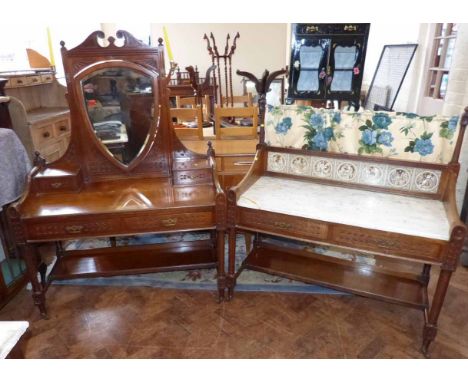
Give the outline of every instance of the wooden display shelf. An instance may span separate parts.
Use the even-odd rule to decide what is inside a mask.
[[[241,268],[267,273],[295,280],[318,285],[367,297],[371,297],[420,309],[428,308],[427,288],[422,282],[418,280],[416,275],[400,274],[394,271],[386,272],[369,265],[358,264],[335,258],[331,258],[311,252],[306,255],[296,250],[277,246],[270,244],[262,243],[259,247],[254,248],[245,260]]]
[[[69,110],[68,107],[43,107],[39,108],[33,109],[27,112],[27,117],[28,121],[32,124],[40,123],[45,120],[48,120],[52,118],[56,119],[63,118],[68,118],[69,114]]]
[[[57,260],[48,281],[67,279],[93,277],[101,277],[132,274],[137,274],[214,267],[217,263],[215,251],[212,242],[208,240],[194,242],[176,243],[122,246],[99,248],[87,250],[77,250],[67,251]]]

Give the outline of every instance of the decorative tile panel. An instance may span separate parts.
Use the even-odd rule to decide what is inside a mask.
[[[435,194],[438,190],[440,182],[441,170],[424,169],[407,166],[396,166],[383,163],[376,163],[365,161],[329,158],[330,157],[311,156],[288,153],[276,152],[268,151],[268,157],[267,170],[271,172],[303,176],[310,178],[325,179],[355,184],[376,186],[379,187]]]

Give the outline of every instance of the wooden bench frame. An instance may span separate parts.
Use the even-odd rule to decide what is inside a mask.
[[[267,146],[263,141],[259,143],[253,165],[242,181],[228,191],[227,227],[229,238],[229,256],[227,276],[228,300],[232,298],[237,278],[244,268],[325,286],[335,289],[423,310],[425,323],[423,333],[422,353],[427,356],[429,345],[437,335],[437,323],[452,273],[456,270],[467,229],[459,217],[455,201],[456,182],[460,167],[458,160],[465,130],[468,123],[468,106],[461,120],[461,129],[451,162],[444,165],[361,156],[272,147]],[[312,182],[330,184],[336,186],[362,189],[370,191],[436,199],[443,202],[450,225],[450,240],[446,241],[413,236],[315,220],[239,206],[239,197],[262,176],[302,179]],[[323,156],[336,159],[345,159],[430,169],[441,171],[438,191],[430,195],[412,191],[395,190],[365,185],[306,178],[302,176],[275,173],[267,170],[268,152],[277,152],[308,156]],[[307,251],[284,247],[265,242],[261,234],[267,234],[315,244],[325,244],[404,261],[416,262],[423,265],[421,274],[417,275],[382,270],[366,265],[366,275],[362,271],[362,266],[345,260],[333,259]],[[236,234],[238,230],[255,233],[254,246],[236,273],[235,267]],[[430,304],[427,288],[432,264],[441,267],[434,295]],[[424,252],[420,253],[419,248],[425,248]]]

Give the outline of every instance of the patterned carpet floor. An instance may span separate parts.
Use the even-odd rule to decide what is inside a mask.
[[[55,285],[92,285],[125,286],[144,286],[165,288],[209,290],[216,290],[216,269],[201,269],[195,270],[153,273],[137,275],[79,279],[55,281]],[[249,270],[244,270],[238,278],[236,289],[240,291],[291,292],[322,294],[342,294],[344,293],[321,287]],[[117,238],[117,245],[126,245],[149,244],[208,239],[210,235],[206,232],[192,233],[157,234]],[[109,239],[96,239],[71,241],[66,244],[66,249],[73,250],[96,248],[109,246]],[[328,247],[313,247],[314,251],[321,254],[357,261],[364,261],[368,263],[373,261],[372,257],[366,256],[360,257],[355,254],[347,254]],[[237,238],[236,263],[236,269],[239,267],[246,255],[245,240],[240,234]],[[287,240],[281,240],[282,245],[305,248],[305,244]],[[273,241],[280,241],[277,239],[266,239]],[[227,244],[226,246],[226,258],[227,256]]]

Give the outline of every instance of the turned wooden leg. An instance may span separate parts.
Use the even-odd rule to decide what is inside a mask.
[[[40,273],[41,284],[42,288],[45,288],[46,284],[47,266],[48,265],[43,262],[41,262],[38,267],[39,275]]]
[[[423,284],[427,286],[429,282],[430,278],[431,265],[429,264],[424,264],[423,267],[422,272],[420,276],[420,280]]]
[[[245,240],[246,254],[249,254],[252,248],[252,234],[245,232],[244,235]]]
[[[236,245],[236,232],[235,228],[230,228],[228,232],[228,244],[229,248],[228,259],[228,272],[227,281],[228,291],[227,300],[232,300],[235,283],[235,267]]]
[[[423,333],[423,338],[422,351],[425,356],[428,356],[428,350],[429,346],[436,336],[437,332],[437,323],[438,319],[445,297],[452,273],[452,270],[441,269],[439,277],[437,284],[436,289],[424,328]]]
[[[32,287],[32,295],[34,303],[38,307],[42,317],[47,319],[47,312],[45,304],[45,295],[44,288],[38,280],[37,276],[39,271],[38,266],[38,254],[36,246],[29,244],[19,245],[20,252],[26,265],[26,272],[31,283]]]
[[[218,268],[217,273],[218,295],[218,302],[222,302],[225,297],[226,280],[225,267],[225,231],[223,230],[217,232],[217,248]]]
[[[116,247],[116,237],[109,237],[109,239],[111,247]]]

